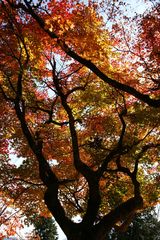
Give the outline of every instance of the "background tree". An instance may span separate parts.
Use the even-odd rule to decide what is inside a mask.
[[[44,214],[49,216],[49,212],[53,215],[69,240],[99,239],[104,240],[112,228],[126,229],[137,211],[145,206],[157,204],[158,194],[157,188],[159,181],[158,169],[159,149],[160,144],[159,139],[160,106],[159,89],[153,87],[153,80],[149,79],[144,65],[152,48],[144,46],[140,52],[137,47],[143,28],[136,29],[140,32],[135,33],[133,25],[129,24],[131,35],[120,25],[121,19],[126,26],[131,20],[139,26],[139,19],[131,19],[125,15],[126,4],[121,1],[84,2],[78,1],[37,1],[14,1],[6,0],[0,2],[0,33],[1,37],[0,52],[0,109],[2,114],[0,118],[1,128],[1,146],[7,150],[7,157],[3,158],[5,154],[2,150],[3,159],[1,169],[2,182],[1,191],[4,191],[8,198],[17,199],[16,204],[30,218],[36,213]],[[10,159],[10,151],[23,160],[19,166],[15,166]],[[78,215],[82,218],[79,223],[74,223],[73,218]],[[110,26],[105,25],[108,20]],[[127,49],[121,48],[126,45]],[[150,8],[151,12],[155,10]]]
[[[33,219],[34,231],[36,235],[38,235],[41,240],[55,240],[59,239],[57,237],[57,229],[54,221],[53,218],[49,217],[39,216],[40,217],[36,216]]]
[[[122,240],[144,240],[142,239],[151,240],[158,240],[160,235],[160,223],[158,220],[157,215],[154,208],[150,208],[141,213],[138,213],[128,228],[129,229],[125,232],[121,233],[114,230],[113,231],[111,234],[107,239]]]

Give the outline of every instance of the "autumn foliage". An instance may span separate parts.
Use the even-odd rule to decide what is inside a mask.
[[[159,195],[158,188],[159,177],[158,170],[159,148],[160,144],[159,133],[160,112],[159,83],[159,5],[150,6],[146,13],[132,17],[125,15],[125,11],[128,7],[125,1],[87,1],[54,1],[2,0],[0,4],[0,96],[1,100],[0,105],[1,114],[0,119],[0,153],[1,157],[0,170],[1,181],[0,188],[6,199],[13,199],[17,208],[31,220],[34,214],[45,216],[53,215],[69,240],[80,240],[92,239],[103,240],[113,227],[120,231],[124,231],[132,220],[136,212],[148,206],[157,204]],[[72,218],[78,215],[82,221],[76,224]],[[20,159],[17,165],[12,157]]]

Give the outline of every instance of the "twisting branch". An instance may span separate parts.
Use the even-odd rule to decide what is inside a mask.
[[[75,121],[74,117],[72,113],[72,111],[67,102],[66,98],[67,98],[65,94],[63,92],[62,88],[59,83],[59,79],[57,78],[56,71],[56,63],[54,59],[54,63],[52,65],[52,75],[54,84],[59,96],[60,96],[62,104],[68,116],[69,120],[69,125],[72,141],[73,153],[73,157],[75,166],[79,171],[79,167],[83,166],[88,171],[92,171],[84,164],[83,164],[80,158],[79,152],[78,141],[77,134],[75,128]]]
[[[71,136],[72,143],[73,157],[74,165],[78,172],[80,172],[86,179],[88,183],[89,189],[89,196],[87,209],[82,222],[81,224],[86,226],[87,227],[93,224],[93,223],[98,212],[99,206],[101,199],[99,191],[99,183],[98,185],[99,180],[94,172],[94,171],[81,161],[80,156],[79,150],[77,133],[75,127],[75,120],[71,109],[67,102],[67,98],[65,94],[64,95],[63,90],[59,82],[59,80],[56,74],[56,64],[55,60],[52,66],[52,71],[53,81],[56,89],[61,100],[62,105],[68,116],[69,122],[69,128]]]

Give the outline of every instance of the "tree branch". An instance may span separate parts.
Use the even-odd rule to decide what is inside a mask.
[[[67,102],[66,96],[63,92],[61,87],[59,83],[59,79],[57,78],[55,70],[56,67],[55,62],[52,66],[53,76],[53,80],[57,91],[61,99],[62,105],[66,112],[68,116],[69,122],[69,128],[71,136],[72,142],[73,157],[74,165],[77,171],[81,173],[86,179],[88,183],[89,189],[89,196],[87,209],[82,222],[81,224],[85,226],[86,228],[91,225],[92,225],[96,216],[98,212],[99,206],[101,199],[99,191],[99,185],[98,183],[99,181],[96,175],[86,164],[82,162],[80,158],[78,140],[77,133],[75,127],[75,120],[71,109]]]
[[[84,58],[79,55],[74,51],[62,40],[53,32],[49,30],[46,25],[44,20],[33,10],[31,6],[27,0],[24,0],[24,1],[26,5],[20,3],[18,4],[11,3],[11,1],[7,0],[8,3],[14,8],[21,8],[26,12],[28,13],[36,20],[39,25],[51,38],[56,39],[58,44],[66,54],[83,65],[85,66],[98,76],[98,77],[111,86],[116,89],[120,90],[129,94],[142,101],[143,102],[148,104],[149,106],[157,108],[160,107],[160,99],[153,99],[149,97],[151,96],[142,93],[138,91],[132,87],[125,84],[119,82],[109,77],[104,73],[93,63],[91,61]]]
[[[116,208],[109,213],[103,217],[101,221],[93,227],[93,231],[97,234],[96,239],[101,239],[101,236],[107,235],[105,234],[110,231],[112,227],[116,225],[117,222],[125,220],[127,217],[128,219],[130,215],[135,213],[135,212],[143,207],[143,201],[142,197],[138,196],[130,199],[116,207]]]

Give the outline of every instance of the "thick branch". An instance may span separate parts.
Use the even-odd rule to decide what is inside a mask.
[[[68,47],[63,49],[67,54],[77,61],[84,65],[97,75],[100,78],[105,82],[116,89],[117,89],[130,94],[142,101],[146,103],[150,106],[155,107],[160,107],[160,99],[152,99],[147,95],[139,92],[135,89],[134,88],[119,82],[115,80],[110,78],[106,75],[93,63],[89,60],[87,60],[83,58],[73,51],[69,49],[68,51]]]
[[[116,89],[120,90],[129,94],[146,103],[150,106],[155,107],[160,107],[160,99],[153,99],[148,95],[141,93],[135,89],[134,88],[110,78],[104,73],[93,63],[91,61],[84,58],[79,55],[74,51],[62,40],[53,32],[48,29],[43,19],[33,10],[31,6],[27,0],[24,0],[24,1],[26,5],[25,7],[24,4],[13,4],[8,0],[9,3],[12,7],[17,8],[21,8],[26,12],[30,14],[37,22],[42,29],[52,38],[57,40],[58,45],[62,48],[65,53],[72,58],[88,68],[89,69],[105,82]]]
[[[105,239],[101,237],[104,236],[105,236],[117,222],[122,221],[124,221],[132,214],[143,207],[143,199],[139,196],[140,197],[136,197],[132,198],[121,204],[109,213],[103,217],[101,221],[94,227],[93,231],[95,231],[95,235],[97,233],[96,239]]]
[[[21,108],[21,103],[20,96],[16,99],[15,104],[15,110],[18,118],[21,124],[21,126],[23,133],[27,140],[30,147],[37,158],[37,159],[39,163],[39,169],[40,177],[43,182],[47,187],[47,189],[45,193],[45,202],[47,206],[50,211],[55,217],[57,221],[58,222],[65,233],[69,232],[75,225],[74,223],[67,218],[64,210],[60,203],[59,199],[58,198],[58,190],[59,184],[58,180],[56,176],[51,169],[42,152],[42,145],[40,145],[38,141],[35,141],[34,137],[33,137],[28,128],[27,124],[25,120],[25,113],[23,108]]]

